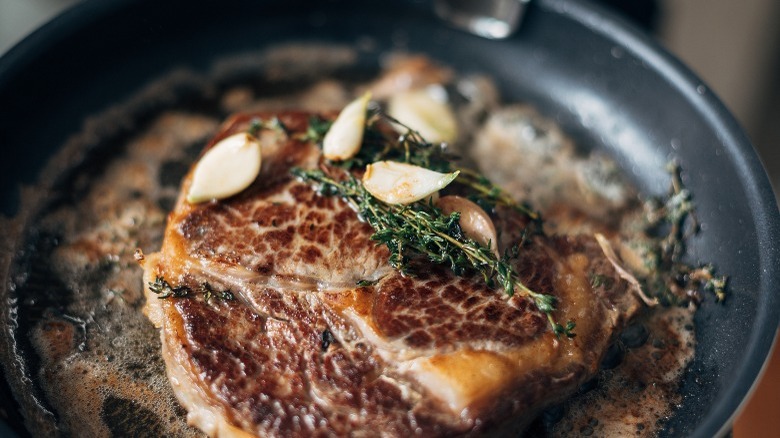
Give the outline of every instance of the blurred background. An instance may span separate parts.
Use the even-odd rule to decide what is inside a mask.
[[[747,132],[760,155],[774,185],[776,196],[780,187],[780,25],[780,0],[592,0],[611,8],[655,36],[660,42],[698,74],[731,110]],[[734,435],[739,438],[745,437],[780,436],[780,355],[776,347],[773,360],[758,390],[736,424]],[[79,0],[0,0],[0,54],[4,53],[27,34]]]

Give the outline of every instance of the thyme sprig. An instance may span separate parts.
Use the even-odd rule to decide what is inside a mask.
[[[537,308],[545,314],[556,337],[562,334],[573,338],[574,323],[570,321],[564,326],[556,321],[552,316],[558,300],[554,296],[535,292],[522,283],[510,262],[512,251],[498,259],[488,246],[481,245],[463,234],[459,224],[460,215],[457,211],[446,216],[430,202],[420,201],[407,205],[390,205],[375,199],[349,171],[344,180],[336,180],[321,169],[307,170],[296,168],[291,173],[302,180],[319,185],[319,193],[340,196],[375,230],[372,239],[387,246],[390,252],[389,264],[403,272],[408,272],[409,262],[413,255],[421,255],[438,264],[448,264],[456,275],[463,275],[470,271],[475,271],[482,275],[485,282],[491,287],[498,283],[507,295],[511,296],[516,292],[532,300]]]
[[[656,234],[661,233],[662,237],[646,259],[648,266],[653,274],[647,281],[656,291],[656,295],[665,302],[671,304],[683,304],[693,300],[700,300],[699,289],[713,293],[718,303],[726,299],[727,276],[716,276],[713,265],[704,265],[694,269],[681,261],[685,250],[685,243],[688,238],[698,233],[700,229],[691,193],[683,184],[679,163],[671,162],[666,166],[672,178],[669,192],[665,199],[653,199],[646,206],[647,229]]]
[[[194,291],[189,287],[181,285],[177,286],[173,286],[166,281],[163,277],[157,276],[154,282],[148,282],[149,289],[154,293],[158,295],[158,299],[175,298],[182,298],[190,296],[195,292],[199,293],[204,296],[204,301],[208,303],[214,297],[227,301],[235,300],[233,293],[229,290],[216,291],[209,283],[205,282],[200,284],[197,291]]]

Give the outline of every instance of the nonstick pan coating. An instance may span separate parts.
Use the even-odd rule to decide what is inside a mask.
[[[79,131],[85,118],[123,101],[155,79],[178,67],[203,72],[220,59],[286,42],[328,42],[357,45],[370,41],[358,62],[375,63],[377,55],[390,48],[423,53],[464,73],[479,72],[494,76],[506,101],[528,101],[559,123],[582,146],[608,151],[645,194],[663,194],[669,180],[663,165],[675,157],[685,170],[685,182],[693,193],[704,232],[689,242],[689,261],[714,263],[720,272],[730,274],[730,295],[724,306],[707,301],[696,315],[698,347],[683,387],[684,401],[666,428],[666,435],[710,437],[724,432],[760,373],[777,331],[780,308],[777,286],[780,282],[780,219],[768,179],[748,139],[722,104],[700,80],[646,36],[596,6],[580,1],[550,0],[533,2],[519,32],[505,41],[490,41],[452,29],[434,17],[426,2],[348,1],[163,2],[141,1],[87,2],[69,11],[24,40],[0,60],[0,180],[2,213],[14,214],[18,207],[18,183],[32,183],[48,158],[74,133]],[[10,297],[4,297],[2,321],[10,345],[17,334],[10,319]],[[18,389],[26,385],[18,368],[10,366],[9,383]],[[21,360],[33,353],[20,350]]]

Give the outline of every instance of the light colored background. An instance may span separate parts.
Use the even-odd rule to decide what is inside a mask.
[[[727,105],[746,129],[768,170],[777,194],[780,187],[780,25],[780,0],[660,0],[661,13],[657,36],[665,46],[691,67]],[[780,405],[780,352],[776,349],[773,360],[756,396],[735,426],[735,437],[780,436],[780,416],[777,410]],[[0,55],[24,36],[79,0],[0,0]]]
[[[47,21],[52,17],[71,5],[78,3],[78,0],[0,0],[0,54],[3,53],[24,36]]]
[[[772,178],[776,196],[780,185],[780,28],[777,24],[780,20],[780,0],[664,0],[662,4],[659,37],[664,45],[679,57],[701,77],[728,106],[749,134]]]

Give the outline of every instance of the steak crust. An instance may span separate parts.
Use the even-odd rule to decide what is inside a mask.
[[[555,319],[577,321],[576,338],[559,339],[550,331],[545,317],[530,301],[517,295],[510,298],[486,285],[479,275],[459,277],[444,267],[424,265],[414,270],[416,276],[403,276],[388,265],[388,250],[369,239],[373,232],[340,198],[323,196],[290,176],[291,167],[313,168],[324,165],[318,146],[304,139],[310,113],[286,112],[278,114],[243,114],[228,120],[207,148],[229,135],[248,129],[250,119],[278,117],[286,132],[267,130],[261,132],[263,163],[260,176],[248,189],[230,199],[194,205],[184,200],[192,174],[184,178],[178,203],[169,217],[162,250],[142,259],[147,285],[159,278],[187,291],[229,290],[235,299],[227,300],[191,293],[182,298],[161,299],[148,287],[146,314],[160,330],[167,370],[176,395],[189,413],[187,420],[211,436],[306,436],[347,435],[430,436],[512,432],[526,425],[541,408],[565,398],[596,372],[604,352],[640,305],[591,236],[534,237],[522,249],[515,266],[525,285],[560,299]],[[501,230],[501,251],[516,243],[525,219],[507,211],[499,211],[495,222]],[[595,274],[612,280],[594,286],[590,280]]]

